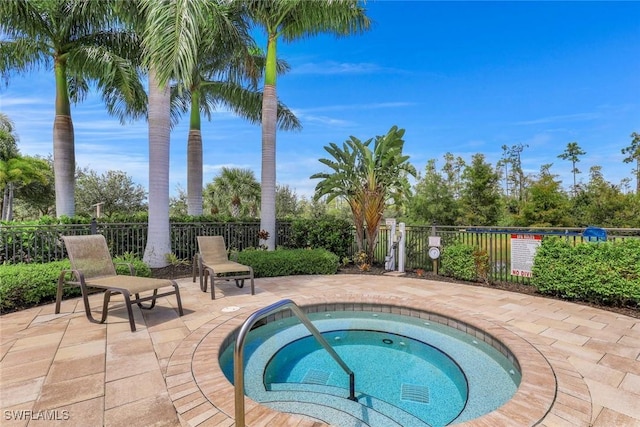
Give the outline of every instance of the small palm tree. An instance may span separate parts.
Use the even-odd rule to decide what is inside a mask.
[[[213,205],[217,207],[220,213],[226,211],[233,217],[236,218],[242,215],[247,215],[254,216],[258,213],[256,208],[260,199],[260,185],[256,179],[254,173],[250,169],[232,168],[223,167],[220,174],[214,178],[212,182],[207,187],[206,191],[210,195]]]
[[[267,37],[267,43],[262,106],[262,156],[261,179],[262,190],[261,203],[261,228],[269,233],[269,239],[265,242],[269,250],[275,249],[275,222],[276,166],[275,162],[276,144],[277,103],[276,86],[277,43],[279,38],[291,41],[327,32],[339,35],[347,35],[360,32],[369,28],[370,22],[357,0],[312,1],[304,0],[248,0],[243,2],[250,17],[254,23],[263,29]]]
[[[57,216],[75,215],[74,196],[75,152],[74,147],[74,133],[70,103],[82,100],[91,82],[95,82],[102,93],[109,112],[123,119],[127,115],[142,114],[146,98],[135,67],[136,49],[139,45],[133,33],[124,31],[113,13],[115,0],[91,1],[55,0],[46,1],[6,0],[0,3],[0,31],[7,37],[0,41],[0,53],[3,59],[0,65],[0,72],[7,82],[11,73],[25,73],[40,66],[53,67],[56,86],[55,113],[53,132],[53,145]]]
[[[19,138],[15,131],[15,126],[12,120],[5,114],[0,112],[0,160],[7,160],[20,154],[17,145]]]
[[[1,220],[10,221],[13,219],[13,208],[14,192],[18,187],[35,182],[46,183],[46,177],[43,171],[47,166],[46,161],[40,159],[28,157],[17,156],[6,160],[0,160],[0,190],[3,195]]]
[[[316,186],[315,199],[327,195],[330,201],[336,197],[344,197],[351,207],[357,232],[356,236],[359,250],[364,247],[363,236],[366,237],[368,262],[372,262],[380,224],[387,201],[392,201],[399,206],[410,194],[409,175],[416,177],[417,171],[408,161],[410,157],[402,154],[404,142],[403,137],[405,131],[394,126],[386,134],[363,142],[353,136],[343,144],[342,150],[334,143],[324,149],[333,156],[334,160],[320,159],[320,162],[330,167],[334,173],[319,173],[311,176],[312,179],[323,179]],[[373,151],[369,146],[374,142]]]
[[[0,112],[0,189],[2,195],[0,214],[0,220],[11,221],[13,218],[13,202],[15,189],[21,185],[28,184],[37,180],[42,182],[46,179],[42,172],[45,168],[46,162],[35,158],[22,157],[17,147],[18,138],[12,120],[6,115]]]
[[[359,252],[364,252],[364,219],[362,201],[360,195],[359,159],[356,147],[360,140],[352,136],[340,147],[333,142],[324,148],[334,159],[319,159],[320,162],[331,169],[332,173],[319,173],[312,175],[310,179],[321,179],[315,189],[315,198],[316,202],[321,196],[327,196],[326,204],[338,197],[346,200],[352,212],[356,233],[356,242]]]

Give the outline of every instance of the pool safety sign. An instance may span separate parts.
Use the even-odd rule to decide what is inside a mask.
[[[532,277],[532,267],[535,254],[542,241],[542,235],[518,234],[511,234],[511,276]]]

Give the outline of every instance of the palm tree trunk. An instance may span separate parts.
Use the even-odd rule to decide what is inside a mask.
[[[65,215],[70,217],[75,215],[74,193],[75,189],[75,163],[74,130],[71,115],[66,74],[66,65],[64,60],[56,60],[54,67],[56,86],[55,115],[53,129],[53,140],[54,178],[56,201],[56,217]]]
[[[8,198],[6,212],[6,216],[5,220],[8,221],[12,221],[13,219],[14,189],[14,184],[10,182],[7,186],[8,188]]]
[[[262,107],[262,156],[261,179],[261,210],[260,214],[261,222],[260,229],[268,232],[268,237],[265,241],[266,250],[275,250],[276,224],[275,213],[276,185],[276,134],[277,112],[276,78],[277,74],[277,34],[273,31],[269,31],[267,46]]]
[[[3,191],[3,198],[1,207],[0,212],[0,220],[7,220],[7,210],[9,202],[9,187],[10,186],[6,185]]]
[[[188,215],[199,216],[203,214],[203,201],[202,197],[203,181],[203,159],[202,138],[200,120],[200,94],[199,90],[193,90],[191,94],[190,128],[188,137],[187,152],[187,211]]]
[[[269,232],[269,237],[265,242],[268,250],[274,250],[276,233],[275,220],[276,175],[276,135],[277,105],[276,90],[274,85],[269,85],[264,87],[263,98],[262,133],[262,158],[261,181],[261,210],[260,214],[261,222],[260,229]]]
[[[188,136],[187,159],[188,166],[187,171],[187,211],[188,215],[199,216],[203,214],[203,199],[202,195],[203,187],[203,162],[202,135],[200,129],[191,129]]]
[[[171,246],[169,216],[169,160],[170,138],[170,92],[168,86],[160,87],[153,68],[149,72],[149,108],[148,115],[149,137],[149,210],[148,237],[143,260],[152,268],[158,268],[168,265],[166,255],[171,253]]]

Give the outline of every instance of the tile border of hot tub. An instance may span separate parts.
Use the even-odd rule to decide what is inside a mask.
[[[591,401],[588,389],[581,376],[566,359],[558,355],[551,347],[536,341],[536,336],[523,332],[515,333],[478,314],[465,312],[445,304],[431,304],[427,301],[376,294],[364,294],[324,295],[310,294],[291,298],[305,311],[324,307],[323,311],[352,308],[356,311],[388,312],[414,317],[420,317],[465,331],[471,330],[476,336],[507,356],[511,357],[522,373],[521,383],[513,397],[500,408],[479,418],[455,425],[465,427],[511,425],[544,425],[548,416],[570,420],[579,425],[589,425],[591,417]],[[186,424],[196,426],[205,421],[222,425],[233,422],[234,406],[234,388],[221,371],[218,361],[219,354],[229,343],[244,321],[252,313],[244,308],[233,313],[218,317],[189,335],[174,353],[167,367],[167,385],[176,410]],[[301,426],[312,425],[318,421],[278,412],[246,398],[246,425],[262,424],[267,420],[286,420],[293,416]],[[198,414],[192,410],[197,401]]]

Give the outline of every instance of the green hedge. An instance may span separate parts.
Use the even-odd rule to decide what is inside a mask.
[[[612,242],[586,243],[573,246],[563,238],[545,238],[537,251],[534,261],[531,284],[537,288],[539,292],[571,300],[580,300],[605,305],[640,307],[640,239],[627,239]]]
[[[462,280],[472,281],[476,280],[476,267],[474,259],[474,247],[470,245],[459,243],[448,245],[443,248],[440,260],[440,274]]]
[[[3,265],[0,269],[0,313],[15,311],[55,301],[58,276],[62,270],[71,268],[68,260],[40,264],[32,263],[25,264]],[[140,260],[128,255],[114,258],[114,263],[128,262],[133,264],[136,269],[136,275],[146,277],[151,276],[151,269]],[[64,290],[63,298],[75,297],[81,295],[79,287],[67,286]],[[117,273],[122,274],[130,274],[127,265],[117,265]]]
[[[324,249],[279,249],[274,251],[250,250],[246,250],[238,253],[238,262],[242,264],[249,265],[253,268],[255,277],[270,277],[294,275],[321,274],[334,274],[338,271],[339,263],[338,256]]]
[[[482,281],[489,284],[491,271],[488,254],[486,250],[462,243],[458,242],[444,246],[441,257],[440,263],[440,274],[461,280],[472,281]]]
[[[330,217],[312,219],[297,219],[292,221],[289,239],[286,243],[286,247],[291,248],[323,248],[335,254],[341,259],[348,256],[351,250],[351,246],[353,241],[353,227],[349,221],[342,219]]]

